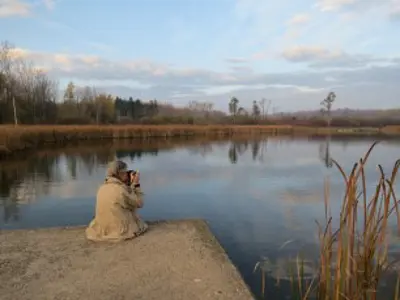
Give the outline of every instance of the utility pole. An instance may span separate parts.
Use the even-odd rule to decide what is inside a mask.
[[[99,99],[95,100],[97,101],[96,106],[96,124],[99,125],[100,121],[100,113],[101,107],[102,105],[100,101],[99,103]]]
[[[13,95],[12,100],[13,111],[14,123],[16,125],[18,125],[17,112],[15,98]],[[8,87],[5,87],[3,92],[5,104],[8,101],[9,97],[8,98],[9,94],[7,88]]]
[[[17,126],[18,125],[17,114],[15,99],[15,98],[13,95],[12,102],[13,106],[14,120],[15,126]]]
[[[266,100],[267,99],[263,98],[262,99],[260,102],[260,104],[262,108],[262,119],[265,119],[264,108]]]
[[[266,111],[267,116],[268,115],[272,100],[269,100],[268,103]]]

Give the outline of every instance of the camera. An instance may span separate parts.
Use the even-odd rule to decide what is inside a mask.
[[[131,178],[132,175],[136,175],[137,171],[135,170],[129,170],[127,171],[128,177],[129,178]]]
[[[137,174],[137,171],[135,170],[128,170],[127,172],[127,176],[125,184],[129,186],[131,184],[131,180],[132,176],[133,174],[133,176]]]

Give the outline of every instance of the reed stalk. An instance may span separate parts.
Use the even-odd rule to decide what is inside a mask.
[[[388,256],[389,242],[389,220],[393,214],[397,224],[397,228],[400,233],[400,224],[399,205],[394,188],[396,178],[400,164],[400,160],[396,161],[388,177],[380,164],[378,166],[379,178],[372,194],[368,195],[367,190],[365,166],[370,155],[377,143],[374,143],[359,162],[355,163],[349,175],[345,173],[343,168],[334,159],[333,162],[343,177],[345,194],[342,200],[340,215],[338,219],[338,225],[334,226],[330,208],[329,189],[329,181],[325,185],[325,223],[323,227],[317,221],[319,241],[319,257],[315,273],[311,281],[307,283],[302,272],[303,264],[298,256],[296,270],[290,274],[290,282],[296,282],[292,291],[293,299],[342,300],[376,300],[382,276],[393,270],[393,266],[396,261],[390,261]],[[394,299],[399,300],[399,279],[393,291]]]

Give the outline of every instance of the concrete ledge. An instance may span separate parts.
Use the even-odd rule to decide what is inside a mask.
[[[136,239],[116,244],[90,242],[85,239],[84,227],[60,228],[25,230],[0,231],[0,299],[36,300],[55,299],[130,299],[162,300],[228,299],[237,300],[254,299],[248,288],[220,245],[210,231],[206,223],[200,220],[183,220],[151,223],[148,233]]]

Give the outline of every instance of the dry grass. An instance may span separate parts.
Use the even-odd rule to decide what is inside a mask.
[[[330,185],[326,185],[325,206],[325,227],[318,224],[319,234],[319,248],[320,254],[315,273],[311,280],[305,280],[304,269],[305,263],[298,257],[296,265],[290,276],[291,285],[296,299],[341,300],[375,300],[382,276],[389,272],[394,262],[390,262],[388,258],[388,249],[389,245],[388,234],[388,222],[391,215],[395,213],[398,229],[400,229],[399,210],[399,204],[393,188],[400,164],[400,160],[396,161],[392,171],[387,178],[382,167],[378,166],[380,174],[374,193],[368,198],[367,192],[365,168],[368,158],[376,143],[375,142],[366,154],[359,162],[355,164],[350,174],[347,176],[340,165],[334,161],[343,177],[345,186],[345,195],[342,203],[338,226],[334,230],[328,194]],[[399,299],[399,279],[394,291],[394,299]]]
[[[142,140],[127,139],[109,140],[93,140],[79,141],[65,145],[61,144],[51,144],[45,145],[34,151],[26,153],[22,156],[7,157],[7,161],[2,161],[2,167],[18,164],[24,165],[28,159],[39,159],[43,157],[56,157],[62,154],[66,155],[79,156],[98,154],[102,155],[107,154],[113,156],[117,151],[128,152],[141,151],[139,152],[158,151],[165,151],[182,148],[201,147],[211,145],[225,144],[227,141],[239,143],[244,142],[261,140],[266,137],[262,135],[250,138],[246,135],[237,135],[232,137],[214,136],[207,137],[201,136],[196,136],[185,138],[158,139],[158,138]],[[268,140],[276,139],[281,141],[283,136],[268,136]]]
[[[18,151],[30,149],[35,149],[47,144],[57,145],[58,144],[64,145],[73,141],[91,140],[136,139],[183,137],[228,137],[241,134],[243,135],[262,134],[260,133],[271,134],[286,133],[290,132],[290,126],[192,126],[184,125],[162,126],[92,126],[87,126],[0,126],[0,156],[4,157]]]
[[[386,134],[400,134],[400,126],[398,125],[393,125],[391,126],[384,126],[386,127],[382,128],[382,132]]]
[[[108,126],[106,125],[98,126],[94,125],[62,126],[41,125],[21,126],[4,125],[0,127],[0,158],[8,156],[15,152],[30,149],[36,149],[46,144],[56,144],[64,145],[72,141],[91,140],[132,139],[145,139],[157,137],[161,138],[180,137],[229,137],[241,135],[245,135],[270,134],[274,135],[281,134],[291,134],[302,135],[319,134],[323,135],[330,134],[340,135],[357,134],[370,134],[379,133],[380,129],[368,128],[351,128],[347,129],[310,127],[285,125],[254,125],[250,126],[212,125],[133,125]],[[393,133],[393,129],[385,131]]]

